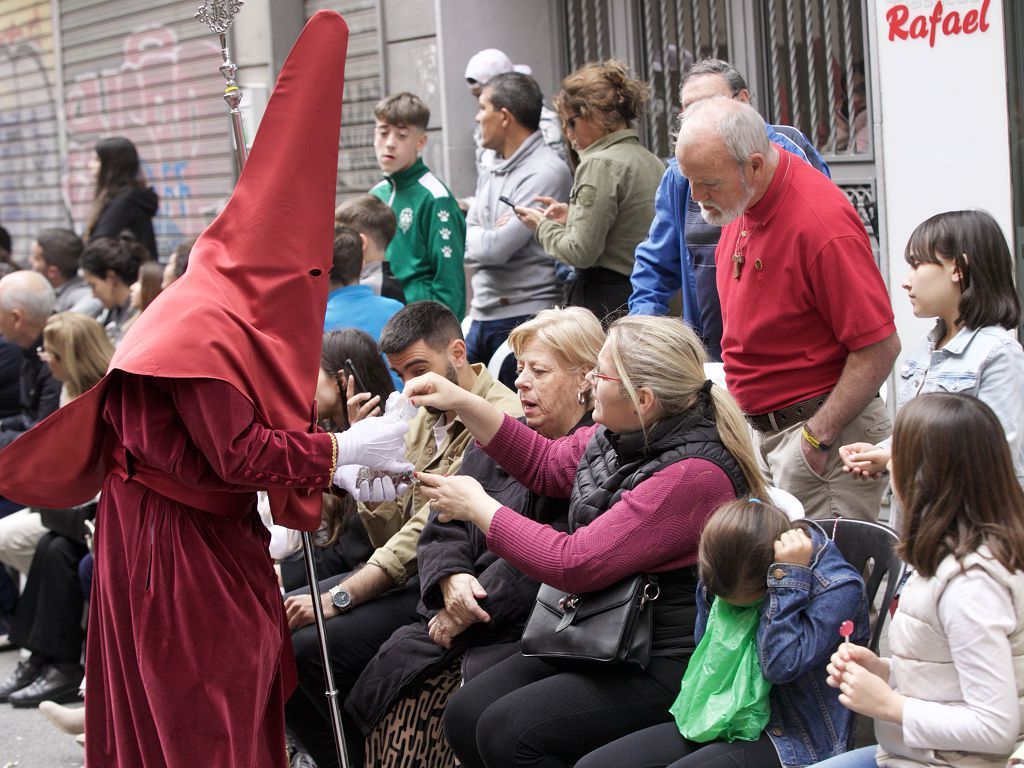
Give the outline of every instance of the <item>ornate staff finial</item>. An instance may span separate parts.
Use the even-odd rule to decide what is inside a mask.
[[[208,25],[213,32],[224,35],[231,26],[235,16],[244,4],[244,0],[207,0],[198,9],[194,17]]]
[[[207,0],[197,11],[194,17],[203,22],[214,32],[218,34],[223,62],[219,69],[226,81],[224,98],[229,107],[233,141],[239,173],[243,168],[247,158],[247,153],[239,106],[242,98],[242,94],[235,79],[238,67],[231,61],[226,35],[245,0]]]

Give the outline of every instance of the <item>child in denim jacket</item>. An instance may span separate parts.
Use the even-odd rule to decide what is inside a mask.
[[[998,223],[984,211],[965,210],[939,213],[916,227],[905,248],[905,259],[911,267],[903,281],[916,317],[938,317],[934,329],[911,350],[898,373],[897,390],[899,409],[917,395],[932,392],[950,392],[974,396],[985,402],[996,414],[1008,440],[1017,478],[1024,483],[1024,350],[1013,334],[1020,316],[1019,302],[1014,285],[1012,256]],[[891,439],[874,446],[867,443],[853,443],[839,448],[845,471],[871,477],[885,471],[891,455]]]
[[[762,602],[756,645],[762,673],[771,685],[769,722],[757,741],[697,743],[686,740],[672,721],[624,737],[593,752],[577,763],[576,768],[619,768],[665,766],[672,768],[799,768],[848,750],[853,734],[853,716],[840,705],[837,693],[828,688],[821,670],[840,641],[839,626],[846,618],[855,622],[854,640],[865,644],[869,636],[868,610],[863,580],[816,523],[806,521],[795,527],[776,506],[753,499],[731,501],[717,510],[702,532],[699,555],[698,615],[694,639],[699,643],[704,634],[713,597],[741,607]]]

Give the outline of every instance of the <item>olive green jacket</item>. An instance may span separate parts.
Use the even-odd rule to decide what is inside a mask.
[[[549,256],[576,268],[602,267],[627,276],[633,272],[635,247],[646,238],[655,213],[654,200],[665,169],[661,160],[640,145],[637,131],[624,129],[605,136],[582,151],[570,197],[567,222],[563,225],[551,220],[542,220],[534,236]]]

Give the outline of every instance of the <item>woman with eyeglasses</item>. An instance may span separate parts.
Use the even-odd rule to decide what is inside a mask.
[[[404,391],[415,404],[455,411],[491,457],[533,492],[569,498],[569,532],[559,532],[522,516],[488,496],[472,478],[418,475],[442,522],[452,520],[470,521],[485,535],[488,549],[532,577],[565,592],[583,593],[601,589],[636,574],[657,574],[660,594],[653,604],[653,653],[647,667],[593,663],[566,668],[535,657],[513,656],[472,679],[452,698],[445,715],[445,733],[460,763],[468,768],[535,765],[543,755],[545,766],[570,766],[587,753],[626,734],[670,720],[669,709],[694,646],[697,547],[701,529],[716,507],[742,494],[764,498],[765,490],[741,411],[726,391],[704,379],[705,352],[694,333],[677,318],[632,316],[613,322],[590,377],[594,390],[593,426],[556,440],[548,439],[435,375],[410,380]]]
[[[637,132],[630,124],[642,115],[648,95],[647,84],[630,76],[622,62],[612,60],[587,64],[565,78],[554,100],[566,138],[580,158],[568,205],[543,196],[535,198],[543,207],[517,207],[514,211],[549,255],[576,270],[576,279],[569,289],[568,304],[589,308],[606,325],[626,305],[632,289],[630,279],[633,268],[635,247],[645,238],[654,215],[654,197],[666,167],[659,158],[641,146]]]

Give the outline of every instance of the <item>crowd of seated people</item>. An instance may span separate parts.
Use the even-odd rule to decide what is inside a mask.
[[[380,185],[338,207],[326,322],[316,400],[321,425],[339,433],[380,412],[411,421],[405,449],[417,477],[374,477],[383,502],[357,492],[326,495],[312,553],[318,584],[309,585],[299,533],[274,524],[265,496],[259,503],[291,633],[299,682],[285,709],[293,766],[339,766],[314,609],[319,601],[350,764],[395,768],[648,767],[949,766],[1002,768],[1024,738],[1024,351],[1012,333],[1021,319],[1010,250],[995,218],[981,211],[940,212],[918,225],[905,248],[906,289],[914,315],[937,321],[894,371],[898,348],[891,306],[859,221],[805,137],[754,114],[746,85],[730,64],[701,62],[685,87],[676,160],[667,168],[641,146],[632,122],[642,114],[646,90],[618,61],[590,64],[565,78],[554,101],[573,157],[571,191],[506,204],[521,152],[543,146],[537,88],[528,75],[490,72],[479,89],[479,141],[494,154],[466,211],[422,161],[430,110],[412,93],[389,95],[375,109]],[[97,144],[97,194],[83,243],[71,230],[42,229],[23,268],[0,278],[0,445],[12,440],[97,382],[134,320],[188,267],[188,242],[158,262],[151,222],[156,200],[140,175],[137,154],[124,140]],[[82,732],[81,715],[59,706],[79,699],[92,503],[73,510],[27,509],[0,499],[0,605],[20,661],[0,687],[0,702],[43,709],[64,730]],[[895,606],[870,604],[862,572],[846,560],[827,517],[875,517],[885,487],[893,489],[889,520],[910,573]],[[639,583],[637,641],[614,659],[572,658],[544,649],[544,633],[570,632],[602,594]],[[532,295],[568,296],[571,306],[522,309],[513,286],[480,248],[511,234],[552,284],[529,287]],[[791,298],[769,314],[745,292],[780,273],[757,237],[768,233],[800,244]],[[820,316],[806,359],[833,378],[819,387],[794,376],[791,337],[768,349],[762,326],[802,322]],[[681,289],[691,320],[713,305],[714,322],[699,330],[643,298],[660,280]],[[463,255],[471,269],[486,269],[487,313],[466,313]],[[808,198],[841,245],[796,233]],[[773,485],[798,497],[807,516],[797,520],[772,503]],[[894,427],[877,400],[878,384],[895,373]],[[888,659],[869,649],[872,626],[888,621]],[[855,715],[873,719],[876,744],[855,743]],[[723,364],[726,386],[711,383],[707,347]],[[544,162],[565,163],[556,152],[537,151]],[[487,330],[487,355],[471,353]],[[545,611],[556,615],[557,630],[545,630]]]

